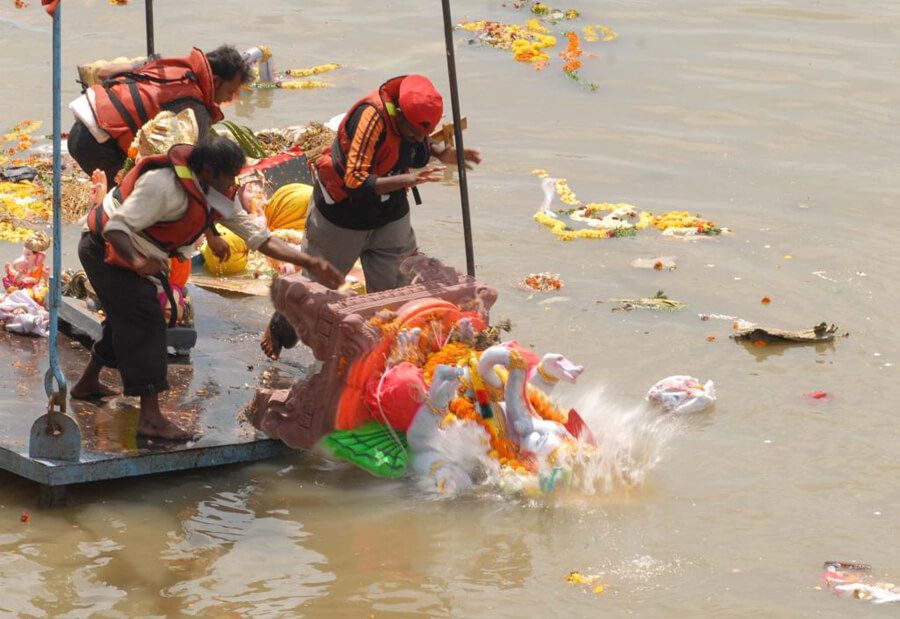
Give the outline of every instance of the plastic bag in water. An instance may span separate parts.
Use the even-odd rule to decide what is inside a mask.
[[[648,392],[647,397],[649,401],[659,405],[664,412],[672,412],[680,414],[686,414],[700,412],[714,403],[716,399],[714,383],[710,380],[703,384],[693,376],[677,375],[665,378],[656,383]]]

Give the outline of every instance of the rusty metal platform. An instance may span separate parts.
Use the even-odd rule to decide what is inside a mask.
[[[29,428],[35,419],[46,412],[47,401],[42,382],[48,363],[46,339],[15,335],[0,330],[0,468],[41,484],[44,491],[80,483],[260,460],[291,452],[289,448],[258,433],[245,418],[244,411],[259,386],[287,386],[302,375],[311,358],[302,350],[292,356],[294,364],[268,362],[259,350],[258,339],[271,309],[267,298],[224,298],[193,286],[191,290],[197,312],[198,342],[189,363],[170,362],[168,375],[171,389],[160,397],[163,410],[178,423],[201,434],[197,441],[184,444],[136,437],[137,398],[117,396],[96,404],[69,399],[69,413],[78,420],[82,431],[82,456],[79,462],[46,461],[28,457]],[[60,362],[67,379],[73,385],[88,359],[90,351],[80,342],[60,334]],[[117,372],[105,370],[103,380],[112,386],[121,388]]]

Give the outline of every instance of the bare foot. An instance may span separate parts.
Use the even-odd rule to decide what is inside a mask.
[[[90,384],[83,384],[80,382],[75,385],[70,392],[70,396],[75,399],[84,400],[92,400],[120,395],[120,392],[97,381]]]
[[[161,415],[150,419],[142,419],[139,423],[137,430],[137,435],[146,437],[159,438],[176,441],[189,441],[195,438],[195,433],[181,428]]]
[[[263,335],[261,342],[261,347],[267,356],[274,360],[278,359],[283,348],[293,348],[298,342],[298,337],[293,327],[282,314],[275,312],[272,316]]]
[[[279,358],[282,348],[282,346],[279,340],[273,336],[270,326],[267,326],[266,330],[265,330],[260,343],[262,349],[266,356],[273,360],[277,360]]]

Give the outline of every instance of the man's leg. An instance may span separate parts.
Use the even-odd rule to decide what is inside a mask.
[[[114,350],[112,346],[112,329],[110,321],[105,319],[102,323],[102,338],[93,345],[90,360],[78,382],[71,388],[70,395],[76,399],[92,399],[115,395],[117,392],[100,381],[100,374],[103,367],[115,368],[117,365]],[[78,250],[80,260],[86,272],[90,271],[95,273],[104,266],[102,255],[99,245],[88,235],[83,235],[79,243]]]
[[[373,231],[361,255],[361,260],[365,276],[367,292],[378,292],[408,285],[409,280],[399,272],[402,261],[417,251],[417,242],[410,221],[410,214],[406,214],[403,218],[385,225]]]
[[[106,313],[106,326],[83,378],[88,381],[97,364],[108,364],[112,356],[121,376],[125,395],[141,397],[141,411],[138,423],[138,435],[176,440],[190,440],[194,434],[182,429],[164,417],[159,409],[158,394],[168,389],[167,373],[166,325],[154,283],[130,270],[109,265],[103,262],[105,251],[104,244],[89,234],[85,234],[79,246],[79,254],[88,277]]]
[[[312,256],[321,257],[327,260],[344,275],[348,273],[360,256],[363,247],[370,232],[342,228],[333,224],[325,219],[313,203],[310,208],[307,219],[302,251]],[[297,337],[287,319],[275,311],[262,337],[261,347],[266,355],[273,360],[278,358],[283,348],[291,348],[297,343]],[[304,272],[305,276],[315,281],[308,272]]]
[[[327,260],[340,272],[344,275],[348,273],[359,258],[366,244],[371,232],[364,230],[353,230],[337,226],[326,219],[313,204],[307,218],[302,250],[309,255],[323,258]]]

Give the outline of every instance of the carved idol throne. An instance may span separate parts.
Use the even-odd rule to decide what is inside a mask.
[[[461,309],[476,312],[487,325],[489,311],[498,296],[494,289],[447,266],[435,259],[416,254],[403,262],[402,270],[412,281],[411,285],[388,291],[358,296],[328,289],[297,274],[274,280],[271,291],[274,309],[285,317],[302,341],[323,364],[319,372],[308,379],[296,382],[290,389],[273,390],[259,389],[251,406],[250,417],[255,427],[295,448],[311,448],[323,437],[334,430],[342,395],[351,379],[358,385],[362,377],[349,375],[362,369],[356,362],[366,356],[384,337],[382,331],[369,323],[383,310],[398,312],[406,305],[428,299],[438,299],[455,304]]]

